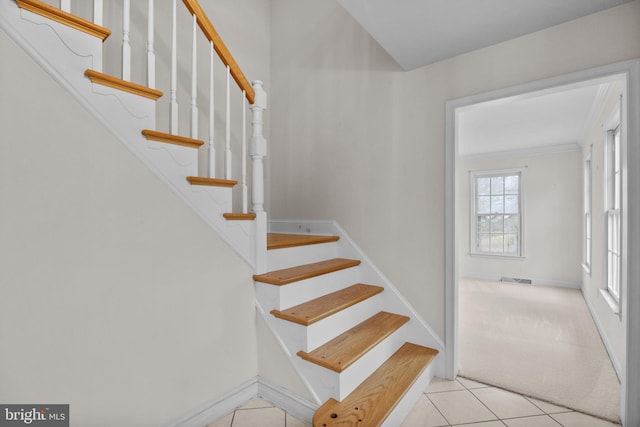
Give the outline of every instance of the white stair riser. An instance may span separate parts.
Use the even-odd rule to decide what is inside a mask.
[[[259,299],[265,310],[269,311],[273,309],[283,310],[355,284],[359,281],[359,274],[357,266],[323,275],[280,286],[268,284],[260,282],[256,282],[256,295]]]
[[[270,271],[283,269],[292,267],[321,261],[338,257],[337,243],[327,243],[310,245],[287,248],[269,250],[267,255],[268,259],[268,265]]]
[[[311,351],[346,331],[355,325],[367,319],[380,311],[380,300],[378,295],[375,296],[310,325],[306,326],[285,320],[273,317],[273,326],[278,332],[285,343],[290,353],[295,354],[301,350],[307,352]]]
[[[376,370],[406,342],[406,331],[403,326],[372,349],[345,370],[339,373],[310,362],[308,367],[314,377],[323,377],[324,388],[317,391],[324,400],[331,398],[341,401],[345,398],[358,386]]]

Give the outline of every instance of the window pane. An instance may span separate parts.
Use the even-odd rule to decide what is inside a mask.
[[[477,178],[477,195],[490,195],[490,178],[486,177],[488,178]]]
[[[497,215],[491,217],[491,231],[493,234],[498,233],[503,233],[504,229],[504,221],[503,216],[497,216]]]
[[[491,194],[496,195],[502,195],[504,191],[504,177],[500,176],[496,176],[498,177],[491,177]]]
[[[489,252],[490,250],[490,234],[480,234],[478,237],[478,247],[479,251],[484,252]]]
[[[490,202],[490,197],[488,196],[480,196],[478,197],[477,198],[477,213],[482,214],[486,214],[491,213]]]
[[[519,180],[519,176],[517,175],[513,175],[509,176],[505,176],[505,194],[519,194],[519,186],[518,184]]]
[[[504,197],[502,196],[491,196],[491,213],[504,213]]]
[[[504,241],[504,251],[507,253],[513,254],[517,254],[518,252],[518,235],[516,234],[505,234]]]
[[[518,196],[516,195],[510,195],[512,196],[507,196],[505,197],[505,201],[504,212],[507,213],[518,213],[519,211],[518,200]]]
[[[499,253],[503,252],[504,245],[503,243],[504,239],[502,234],[498,235],[492,235],[491,240],[491,252],[499,252]]]
[[[519,231],[519,216],[517,215],[505,215],[504,218],[504,232],[507,233],[518,233]]]
[[[481,233],[486,233],[490,232],[490,217],[486,216],[478,216],[478,232]]]

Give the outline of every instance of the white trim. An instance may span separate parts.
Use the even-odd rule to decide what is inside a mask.
[[[312,402],[299,396],[284,388],[274,384],[262,377],[258,376],[258,396],[300,419],[304,421],[311,422],[313,415],[319,406]]]
[[[243,404],[258,396],[258,377],[254,377],[219,397],[203,404],[195,408],[181,417],[174,421],[163,425],[163,427],[201,427],[218,420],[230,413]]]
[[[604,332],[602,325],[599,319],[595,314],[593,307],[589,299],[585,297],[584,299],[596,326],[602,339],[603,343],[611,361],[613,367],[619,380],[622,378],[622,367],[613,350],[613,348]]]
[[[447,378],[454,378],[457,373],[458,346],[457,339],[457,312],[458,308],[457,269],[457,255],[455,223],[455,202],[456,172],[458,157],[458,144],[456,132],[456,116],[461,108],[468,108],[476,103],[516,96],[542,90],[550,91],[583,85],[607,83],[625,76],[627,84],[627,109],[622,114],[634,120],[623,120],[627,144],[627,163],[631,165],[640,164],[640,106],[640,60],[635,59],[536,81],[521,85],[448,101],[445,107],[445,303],[446,362]],[[634,403],[640,401],[640,364],[634,362],[640,359],[640,286],[628,286],[623,292],[623,320],[626,330],[626,364],[623,368],[621,418],[624,425],[640,425],[640,406]],[[640,170],[636,168],[627,168],[627,203],[628,219],[626,233],[627,252],[624,256],[629,260],[640,260]],[[640,284],[640,262],[626,262],[623,273],[627,283]]]
[[[262,377],[256,376],[219,397],[195,408],[178,419],[163,425],[163,427],[201,427],[221,419],[254,398],[262,399],[306,422],[310,422],[318,406],[308,400],[304,399],[288,390],[274,384]]]
[[[558,280],[530,277],[522,277],[523,279],[527,279],[533,282],[522,286],[543,286],[573,289],[582,289],[582,283],[578,282]],[[500,276],[493,274],[469,272],[470,273],[464,272],[459,273],[459,279],[476,279],[500,282]]]
[[[461,155],[460,159],[469,160],[498,159],[509,158],[530,157],[549,154],[580,151],[582,146],[577,142],[572,142],[570,143],[558,144],[554,145],[534,147],[530,147],[521,149],[494,151],[495,152]]]
[[[599,289],[600,293],[603,298],[614,314],[618,315],[619,317],[621,316],[620,305],[619,301],[612,295],[608,289]]]

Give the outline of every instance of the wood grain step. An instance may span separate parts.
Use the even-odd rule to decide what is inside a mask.
[[[356,284],[351,286],[317,298],[296,306],[281,311],[272,309],[271,314],[281,319],[290,321],[304,326],[308,326],[316,322],[374,296],[382,292],[384,288],[379,286],[375,286],[363,284]]]
[[[187,176],[186,178],[189,183],[193,185],[205,186],[226,187],[230,188],[236,185],[237,181],[233,180],[229,180],[213,178],[202,177],[196,176]]]
[[[224,212],[223,217],[228,220],[255,220],[257,214],[253,213],[225,213]]]
[[[410,317],[386,312],[380,312],[309,353],[300,350],[297,355],[308,361],[339,373],[348,367],[410,320]]]
[[[338,258],[328,260],[270,272],[259,275],[254,275],[253,278],[255,281],[277,285],[285,285],[294,282],[326,274],[336,271],[357,266],[362,262],[358,260]]]
[[[316,235],[300,234],[267,233],[267,249],[270,250],[309,245],[334,242],[339,240],[339,236]]]
[[[317,410],[313,417],[313,427],[348,426],[376,427],[382,424],[415,381],[436,356],[438,352],[436,350],[405,342],[403,346],[341,402],[331,398]]]
[[[130,82],[102,73],[89,69],[87,69],[84,74],[95,84],[111,87],[115,89],[127,92],[154,100],[160,98],[163,94],[161,91]]]
[[[153,130],[143,130],[142,133],[148,140],[167,143],[193,148],[198,148],[204,144],[204,141],[161,132]]]
[[[69,13],[38,0],[16,0],[17,5],[21,8],[27,10],[55,21],[67,26],[71,27],[96,37],[103,41],[111,34],[110,30]]]

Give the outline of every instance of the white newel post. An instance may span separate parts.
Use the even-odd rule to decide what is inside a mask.
[[[267,215],[264,209],[264,159],[267,154],[267,141],[263,134],[263,113],[267,107],[267,97],[261,81],[255,81],[251,83],[255,93],[255,98],[254,102],[250,107],[252,114],[252,135],[249,149],[252,160],[252,208],[256,216],[255,222],[256,226],[255,269],[258,274],[266,272],[267,264],[266,260],[267,234]]]

